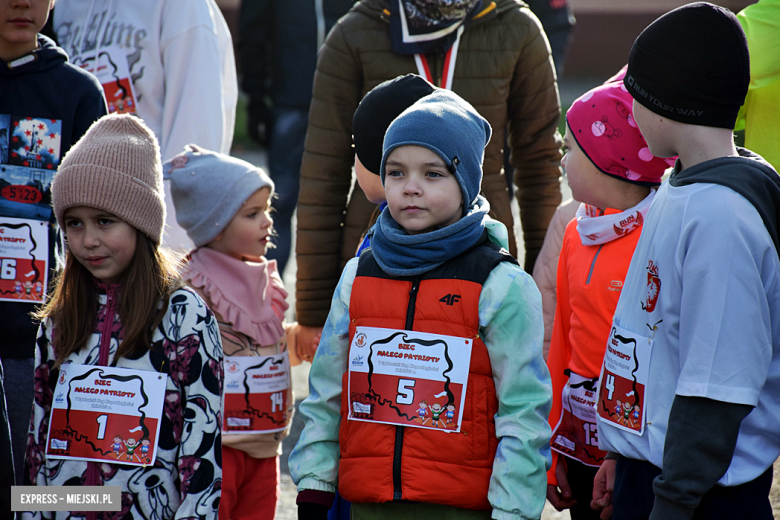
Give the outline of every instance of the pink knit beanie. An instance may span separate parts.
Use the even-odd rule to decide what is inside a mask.
[[[650,152],[647,144],[633,118],[633,99],[621,82],[613,82],[625,73],[625,69],[605,84],[591,90],[576,100],[566,113],[566,120],[573,136],[582,150],[596,167],[604,173],[632,183],[651,186],[660,184],[665,170],[673,165],[673,161],[656,157]]]
[[[161,241],[165,219],[165,205],[163,196],[162,167],[158,142],[152,131],[137,117],[126,114],[114,114],[105,116],[93,123],[86,133],[70,150],[63,160],[52,183],[52,202],[58,223],[64,229],[64,213],[69,207],[86,206],[110,212],[143,232],[159,245]]]

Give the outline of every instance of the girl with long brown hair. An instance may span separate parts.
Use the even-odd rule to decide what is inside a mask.
[[[35,400],[27,451],[27,479],[34,485],[120,486],[121,517],[145,518],[202,517],[216,519],[221,486],[221,441],[222,345],[214,316],[198,295],[183,286],[175,258],[160,245],[165,217],[159,147],[152,131],[132,115],[109,115],[96,122],[64,159],[51,187],[55,215],[67,238],[66,263],[45,306],[36,313],[41,322],[36,348]],[[67,518],[69,512],[28,512],[24,518]],[[98,518],[98,512],[86,512],[87,518]]]

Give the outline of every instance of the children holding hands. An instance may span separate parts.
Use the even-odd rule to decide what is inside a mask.
[[[388,204],[370,234],[371,246],[345,266],[310,374],[310,395],[299,407],[306,427],[289,459],[292,477],[298,486],[299,518],[324,518],[335,490],[352,503],[352,518],[399,518],[419,514],[435,518],[539,518],[544,504],[544,472],[549,463],[549,375],[540,351],[543,333],[540,296],[532,280],[506,251],[506,227],[488,217],[489,203],[479,194],[484,148],[490,137],[491,127],[470,105],[450,91],[437,90],[412,105],[388,126],[380,170]],[[423,363],[447,358],[442,378],[427,379],[424,373],[394,375],[379,370],[387,363],[385,355],[404,356],[400,352],[388,354],[366,339],[379,337],[427,338],[413,345],[387,339],[388,348],[406,349],[408,357]],[[418,404],[423,400],[445,407],[452,403],[459,412],[454,424],[437,428],[418,423]],[[461,387],[454,386],[455,373],[463,373]],[[400,372],[423,370],[398,364]],[[454,398],[462,388],[463,401]]]
[[[296,324],[284,324],[287,296],[275,262],[264,258],[272,233],[271,202],[275,185],[264,171],[244,161],[188,144],[184,152],[164,164],[165,176],[169,178],[178,222],[196,246],[188,255],[183,275],[188,285],[203,298],[216,317],[224,349],[226,373],[224,421],[222,441],[223,480],[219,508],[221,517],[236,520],[255,518],[274,518],[279,493],[281,440],[288,435],[294,408],[289,369],[291,363],[298,364],[295,354]],[[272,391],[256,382],[274,380]]]

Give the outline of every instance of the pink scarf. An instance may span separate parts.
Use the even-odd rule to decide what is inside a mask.
[[[582,203],[576,213],[577,229],[583,245],[587,246],[603,244],[624,236],[641,226],[657,190],[652,189],[648,196],[635,206],[621,212],[609,209],[604,213],[598,208]]]
[[[277,269],[276,260],[265,260],[260,263],[251,263],[236,259],[207,247],[202,247],[191,252],[189,262],[185,268],[184,277],[195,287],[202,290],[210,301],[211,308],[230,324],[235,331],[245,334],[261,345],[271,345],[281,340],[284,336],[283,320],[285,311],[288,307],[286,300],[287,295]]]

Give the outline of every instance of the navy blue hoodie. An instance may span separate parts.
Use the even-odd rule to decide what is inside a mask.
[[[50,184],[61,160],[95,120],[108,113],[101,85],[92,75],[69,63],[67,54],[47,37],[38,34],[38,48],[30,53],[9,62],[0,61],[0,318],[0,358],[33,358],[37,326],[29,314],[42,302],[45,285],[51,284],[55,270],[56,251],[62,247],[62,238],[51,208]]]

